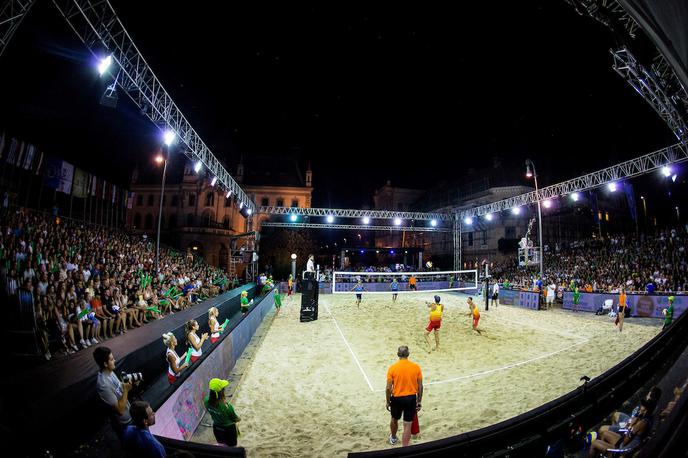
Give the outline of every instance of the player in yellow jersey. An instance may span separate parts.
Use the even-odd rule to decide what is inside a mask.
[[[430,309],[429,322],[425,330],[424,337],[430,351],[431,349],[431,345],[428,337],[430,332],[434,331],[436,346],[435,350],[439,350],[440,341],[439,334],[439,330],[441,326],[441,322],[443,311],[443,306],[440,302],[440,296],[436,295],[434,297],[434,302],[426,302],[426,304]]]
[[[473,329],[481,335],[481,331],[477,329],[478,324],[480,317],[480,313],[477,305],[473,302],[472,297],[469,297],[467,301],[470,310],[467,316],[472,316],[473,322]]]

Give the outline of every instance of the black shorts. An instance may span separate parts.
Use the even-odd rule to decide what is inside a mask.
[[[408,395],[410,396],[394,397],[390,398],[391,415],[394,419],[399,420],[403,411],[403,421],[408,422],[412,422],[416,412],[416,395]]]
[[[235,424],[221,427],[219,426],[213,425],[213,432],[217,442],[228,446],[233,447],[237,445],[237,428]]]
[[[416,287],[416,285],[409,285],[409,289],[412,290],[417,290]]]
[[[492,296],[492,300],[497,301],[498,299],[498,294],[493,294]]]
[[[356,297],[359,302],[362,298],[362,294],[356,294]]]

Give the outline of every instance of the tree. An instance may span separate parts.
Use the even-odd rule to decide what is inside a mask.
[[[308,230],[300,229],[270,228],[266,228],[261,231],[260,251],[261,269],[268,264],[272,265],[274,279],[282,279],[286,280],[291,272],[291,253],[297,254],[297,273],[305,269],[306,262],[309,254],[315,254],[316,244]]]

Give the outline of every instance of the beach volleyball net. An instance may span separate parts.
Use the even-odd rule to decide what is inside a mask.
[[[461,270],[459,271],[422,272],[333,272],[332,283],[332,294],[354,293],[360,280],[363,293],[381,294],[400,293],[455,291],[476,291],[478,287],[478,270]],[[414,290],[412,277],[416,281]],[[396,278],[396,286],[392,283]]]

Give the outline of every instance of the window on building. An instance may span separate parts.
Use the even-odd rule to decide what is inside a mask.
[[[214,193],[212,192],[207,192],[206,195],[205,206],[213,206],[214,204]]]
[[[225,215],[223,221],[223,229],[229,229],[230,227],[230,220],[229,216]]]
[[[485,230],[483,230],[481,236],[482,234],[482,245],[487,245],[487,231]]]
[[[469,232],[468,235],[468,246],[473,246],[473,232]]]
[[[193,194],[189,194],[188,199],[188,205],[190,206],[194,206],[195,204],[195,195]]]
[[[229,198],[225,198],[224,205],[225,208],[227,208],[231,207],[231,203],[232,201],[231,197]]]
[[[516,237],[516,227],[514,226],[506,226],[505,229],[505,238],[508,239],[515,239]]]
[[[294,199],[293,201],[292,199],[291,206],[292,208],[296,208],[300,206],[299,205],[298,200]]]
[[[152,229],[153,223],[153,218],[151,214],[147,214],[145,217],[145,224],[144,229]]]
[[[190,227],[194,226],[194,215],[193,213],[189,213],[188,215],[187,213],[187,226],[191,226]]]
[[[171,214],[168,220],[169,229],[170,228],[175,228],[177,224],[177,217],[176,213],[172,213],[174,214]]]
[[[141,214],[135,212],[133,222],[135,228],[140,229],[141,227]]]
[[[269,198],[267,197],[263,197],[261,200],[261,206],[269,206]]]
[[[276,206],[279,207],[284,207],[284,200],[282,198],[278,198],[276,201]]]
[[[136,202],[137,206],[143,206],[143,200],[144,196],[140,194],[138,195],[137,196],[137,200]]]
[[[154,205],[154,195],[148,195],[148,199],[147,204],[149,207]]]
[[[177,207],[179,203],[179,200],[178,195],[174,194],[176,195],[172,195],[171,201],[171,205],[174,207]]]

